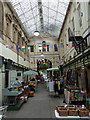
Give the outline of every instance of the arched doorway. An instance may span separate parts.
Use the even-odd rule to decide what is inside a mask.
[[[52,67],[52,62],[48,59],[40,59],[42,60],[37,60],[37,71],[39,72],[41,70],[45,70]]]

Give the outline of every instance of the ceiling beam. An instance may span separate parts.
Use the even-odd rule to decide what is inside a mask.
[[[26,11],[19,15],[19,17],[23,15],[24,14],[28,13],[28,12],[33,10],[29,9],[30,10]],[[37,7],[37,4],[36,6],[31,9],[33,9]],[[16,9],[17,9],[17,8],[16,7]]]
[[[55,20],[61,23],[62,25],[63,21],[60,21],[56,19],[53,20]],[[49,17],[49,18],[53,19],[54,18],[50,16]],[[48,16],[49,15],[43,14],[44,15],[48,17]]]
[[[21,23],[24,24],[29,21],[35,18],[33,18],[33,17],[28,19],[24,22]],[[40,14],[38,14],[35,16],[36,17]]]
[[[53,11],[57,12],[57,11],[51,8],[48,8],[48,6],[42,5],[42,6],[47,8]],[[63,16],[64,16],[66,15],[58,11],[58,13],[62,15]]]
[[[40,0],[38,0],[38,7],[40,20],[41,26],[42,31],[43,29],[43,12],[42,5],[42,1]]]

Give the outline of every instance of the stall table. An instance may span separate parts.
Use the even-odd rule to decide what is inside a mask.
[[[87,116],[87,117],[73,116],[59,116],[59,112],[58,114],[57,110],[55,110],[55,117],[58,119],[63,119],[61,120],[66,119],[73,119],[71,120],[75,119],[82,120],[80,119],[86,120],[90,120],[90,117]]]
[[[22,91],[9,91],[8,88],[5,88],[5,90],[4,88],[2,92],[3,96],[7,97],[8,110],[18,110],[24,102],[24,101],[18,99],[18,96],[19,98],[22,94]]]

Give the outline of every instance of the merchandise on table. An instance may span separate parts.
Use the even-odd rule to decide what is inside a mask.
[[[83,104],[87,102],[85,102],[86,100],[86,93],[85,92],[80,90],[80,88],[72,86],[67,86],[65,90],[64,88],[65,101],[68,105],[69,103],[74,104]]]
[[[86,102],[87,100],[87,105],[86,105],[89,110],[90,110],[90,98],[87,98]]]
[[[34,91],[30,91],[29,93],[32,98],[34,95]]]
[[[79,116],[84,117],[85,116],[89,116],[89,110],[88,109],[80,108],[79,111]]]
[[[85,108],[85,106],[84,105],[80,106],[74,105],[68,105],[64,106],[57,106],[56,109],[59,114],[59,116],[81,116],[79,117],[89,116],[89,110]]]

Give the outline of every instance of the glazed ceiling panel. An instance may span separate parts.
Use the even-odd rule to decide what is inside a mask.
[[[47,31],[49,33],[53,36],[54,36],[58,37],[60,33],[61,25],[62,27],[63,22],[66,12],[68,5],[70,0],[10,0],[18,15],[26,30],[30,36],[31,37],[35,36],[33,34],[35,30],[43,31]]]

